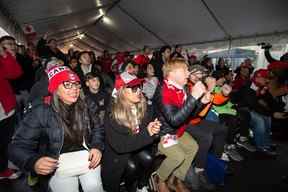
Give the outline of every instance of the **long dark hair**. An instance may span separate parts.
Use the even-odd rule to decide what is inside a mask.
[[[55,110],[57,113],[60,125],[64,130],[65,139],[66,139],[74,143],[82,144],[83,142],[83,138],[87,135],[90,130],[90,122],[88,112],[88,110],[84,101],[83,101],[80,96],[77,101],[73,104],[68,106],[68,105],[63,103],[56,93],[53,96],[52,106]]]

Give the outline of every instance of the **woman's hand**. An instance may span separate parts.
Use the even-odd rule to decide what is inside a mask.
[[[57,167],[58,163],[58,160],[50,157],[41,157],[41,158],[37,160],[34,166],[34,169],[37,174],[42,175],[48,175],[52,173]]]
[[[154,121],[149,123],[147,127],[147,129],[149,133],[150,136],[152,136],[159,133],[161,125],[160,121],[156,118]]]
[[[99,164],[101,160],[102,156],[102,152],[99,150],[95,148],[94,148],[90,150],[89,156],[90,166],[89,164],[89,169],[95,169]]]

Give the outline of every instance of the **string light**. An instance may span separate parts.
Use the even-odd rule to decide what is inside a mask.
[[[83,34],[82,34],[78,35],[79,40],[80,39],[82,39],[86,36]]]
[[[111,19],[106,16],[102,16],[104,17],[102,19],[103,23],[110,25],[112,24],[112,23]]]

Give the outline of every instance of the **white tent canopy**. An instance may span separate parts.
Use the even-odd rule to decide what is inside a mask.
[[[282,0],[273,1],[269,0],[202,0],[86,0],[82,1],[76,0],[51,0],[47,1],[31,0],[1,0],[0,7],[9,13],[17,22],[21,27],[25,24],[32,24],[40,36],[49,31],[50,37],[55,37],[65,44],[73,43],[74,45],[84,49],[91,49],[100,51],[106,49],[112,52],[138,50],[147,45],[155,48],[166,44],[173,45],[178,44],[189,47],[202,46],[222,47],[225,46],[229,47],[234,46],[252,44],[263,41],[278,42],[287,42],[288,26],[288,0]],[[78,38],[82,33],[82,39]]]

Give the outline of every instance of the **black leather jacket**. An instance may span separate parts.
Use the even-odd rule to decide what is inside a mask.
[[[159,120],[162,124],[160,132],[160,136],[162,136],[168,133],[171,134],[175,134],[178,128],[179,128],[183,125],[189,121],[190,117],[196,116],[202,109],[204,105],[189,94],[191,93],[187,93],[187,97],[182,107],[180,108],[176,106],[164,104],[162,101],[162,93],[163,95],[162,85],[159,85],[156,90],[154,97],[154,104],[158,107],[155,107],[156,116],[157,116]],[[172,94],[171,97],[173,97]]]

